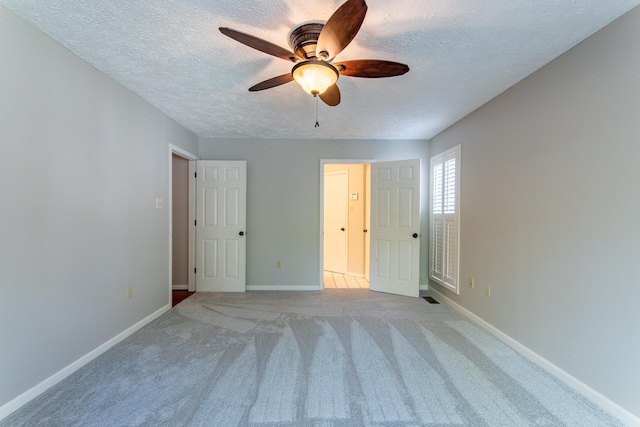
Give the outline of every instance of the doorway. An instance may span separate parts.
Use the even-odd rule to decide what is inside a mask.
[[[363,276],[368,273],[369,289],[375,291],[415,297],[419,297],[420,261],[420,194],[421,160],[416,159],[376,162],[372,160],[326,160],[321,160],[320,181],[320,280],[319,289],[324,289],[325,223],[324,215],[325,185],[325,174],[335,168],[346,171],[350,167],[361,168],[356,176],[362,176],[367,185],[359,190],[352,190],[352,182],[349,178],[349,224],[345,229],[350,237],[355,236],[359,241],[354,245],[363,252],[366,256],[352,256],[353,247],[350,240],[348,245],[347,272]],[[357,212],[352,202],[361,201],[362,211]],[[360,262],[360,267],[355,267],[350,261]],[[355,224],[350,222],[353,219],[361,222]]]
[[[172,153],[172,199],[171,203],[172,221],[172,259],[171,263],[172,267],[172,290],[188,290],[189,268],[189,206],[189,161]]]
[[[169,143],[169,233],[169,292],[173,299],[174,293],[187,294],[195,292],[195,274],[192,268],[195,264],[195,230],[192,226],[195,216],[195,185],[194,180],[190,178],[195,174],[195,162],[197,156],[174,145]]]
[[[183,292],[194,293],[197,285],[199,291],[223,291],[244,292],[246,287],[246,245],[245,241],[246,217],[246,161],[201,161],[194,155],[169,143],[169,226],[170,234],[169,257],[169,289],[171,294]],[[185,233],[183,229],[185,205],[187,212],[187,236],[188,242],[185,249],[184,243]],[[186,176],[187,184],[181,183],[185,174],[185,161],[188,165]],[[182,283],[187,274],[187,287]],[[184,258],[188,259],[185,272]],[[215,230],[214,236],[208,234]],[[195,244],[198,237],[200,244]]]
[[[368,288],[368,267],[369,249],[368,242],[369,190],[368,173],[370,160],[324,160],[322,166],[322,199],[323,203],[321,227],[322,243],[321,261],[322,275],[322,288]]]

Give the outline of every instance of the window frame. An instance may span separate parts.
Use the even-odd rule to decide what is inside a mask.
[[[460,284],[459,273],[460,245],[460,183],[461,145],[457,145],[447,150],[430,158],[430,196],[429,209],[430,219],[429,242],[430,248],[429,271],[429,279],[459,295]],[[451,196],[451,192],[446,190],[447,184],[452,182],[447,179],[447,162],[454,161],[453,194],[455,200],[453,204],[446,198]],[[444,229],[451,229],[453,226],[453,234],[447,233],[448,238],[444,239]],[[453,241],[455,246],[454,253],[445,254],[450,251],[450,246]],[[439,179],[436,179],[436,169],[438,169]],[[436,207],[440,212],[434,212],[434,203]],[[450,212],[451,206],[455,207],[454,212]]]

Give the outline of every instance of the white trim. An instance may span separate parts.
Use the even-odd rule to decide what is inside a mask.
[[[7,403],[0,407],[0,421],[9,415],[66,378],[88,363],[96,358],[146,325],[171,309],[171,303],[158,310],[117,335],[67,366],[30,389],[26,391]]]
[[[196,271],[191,269],[196,267],[196,228],[195,224],[196,214],[196,182],[195,175],[197,168],[197,160],[189,160],[189,191],[189,198],[188,207],[189,211],[188,215],[189,219],[188,245],[189,249],[188,254],[189,271],[188,278],[188,291],[192,292],[196,292]]]
[[[189,224],[193,224],[195,219],[195,183],[191,178],[195,172],[195,166],[194,162],[199,159],[197,156],[179,147],[169,143],[169,181],[168,188],[169,230],[169,278],[168,282],[169,288],[169,295],[171,299],[172,283],[172,264],[173,260],[172,255],[172,219],[173,197],[172,193],[173,179],[172,156],[175,155],[189,161],[189,198],[188,202],[189,214]],[[188,259],[189,265],[195,267],[195,227],[190,226],[188,236],[188,249],[189,247]],[[189,272],[187,289],[190,291],[195,291],[195,273]]]
[[[251,285],[246,287],[246,291],[316,291],[323,290],[322,287],[311,285],[294,285],[290,286],[284,285]]]
[[[451,284],[445,282],[438,278],[433,276],[429,276],[428,279],[429,280],[434,282],[441,286],[445,289],[450,291],[458,295],[460,294],[459,288],[460,288],[458,283],[456,287],[455,287]],[[429,264],[429,269],[431,272],[431,258],[429,261],[430,265]],[[430,245],[431,243],[431,238],[430,240]]]
[[[324,240],[323,236],[324,220],[324,166],[327,164],[363,164],[363,165],[375,163],[376,159],[320,159],[320,185],[319,198],[320,200],[319,207],[319,282],[318,289],[323,291],[324,287],[323,281],[324,261]]]
[[[432,293],[440,302],[444,302],[460,314],[468,318],[497,337],[499,339],[539,366],[594,403],[624,423],[629,426],[640,426],[640,418],[630,412],[595,390],[527,347],[473,313],[434,289],[430,288],[428,293]]]
[[[186,159],[187,160],[199,160],[198,156],[195,155],[179,147],[172,144],[169,144],[170,151],[175,154]]]

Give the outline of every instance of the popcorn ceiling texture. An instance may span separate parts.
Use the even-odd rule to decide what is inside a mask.
[[[251,94],[247,89],[258,82],[289,72],[293,64],[246,47],[222,35],[217,27],[226,26],[248,33],[288,48],[288,33],[299,23],[315,20],[325,21],[344,2],[340,0],[167,0],[161,1],[99,0],[72,2],[65,0],[0,0],[0,4],[41,30],[99,70],[136,93],[170,117],[202,137],[241,138],[398,139],[429,139],[640,3],[640,0],[549,0],[527,1],[499,0],[398,0],[393,2],[368,0],[369,11],[358,36],[335,60],[384,59],[407,63],[411,70],[403,76],[381,79],[339,78],[342,101],[336,108],[319,104],[320,128],[315,128],[315,100],[294,83]]]

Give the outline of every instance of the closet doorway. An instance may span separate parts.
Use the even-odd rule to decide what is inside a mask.
[[[170,233],[169,238],[169,292],[195,292],[195,273],[193,269],[195,262],[195,227],[190,225],[194,223],[195,215],[195,179],[191,179],[195,172],[195,162],[197,156],[172,144],[169,144],[169,178],[170,182],[169,189],[169,227]]]

